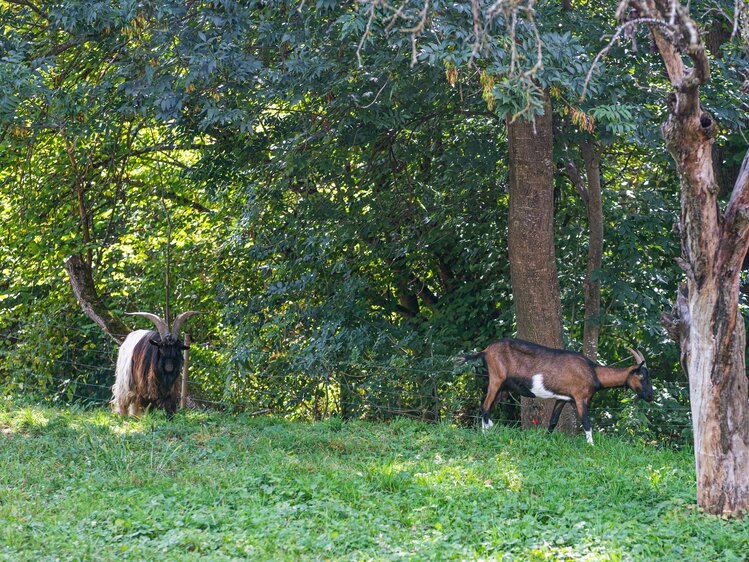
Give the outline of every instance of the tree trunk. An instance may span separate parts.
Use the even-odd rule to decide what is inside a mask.
[[[603,243],[603,216],[600,173],[600,155],[597,148],[592,141],[582,141],[581,150],[586,169],[587,187],[585,199],[589,232],[588,253],[586,273],[586,278],[584,284],[584,299],[585,315],[583,333],[583,353],[592,360],[596,362],[600,327],[600,313],[601,281],[592,279],[596,272],[602,268]]]
[[[86,315],[98,325],[120,345],[130,331],[128,327],[116,317],[112,313],[102,302],[96,290],[91,269],[89,262],[80,255],[73,255],[65,261],[64,267],[68,275],[75,296]]]
[[[553,206],[553,146],[552,113],[550,101],[546,94],[544,114],[536,117],[534,122],[507,119],[509,154],[509,204],[508,241],[512,288],[515,307],[518,337],[536,343],[556,348],[562,348],[561,300],[557,272],[554,243]],[[521,403],[521,421],[523,427],[547,427],[554,400],[538,400],[522,398]],[[558,425],[563,431],[574,432],[576,428],[575,418],[571,408],[566,408]]]
[[[744,325],[738,309],[739,277],[742,263],[749,244],[749,153],[745,157],[725,213],[721,212],[717,199],[719,190],[714,173],[712,153],[715,131],[713,118],[701,108],[698,88],[709,79],[709,66],[699,28],[682,5],[650,0],[638,6],[642,17],[673,20],[679,46],[678,50],[656,25],[651,28],[674,90],[669,99],[669,116],[661,131],[676,165],[681,185],[681,214],[680,221],[682,256],[680,263],[686,272],[686,283],[681,286],[675,306],[670,332],[679,336],[683,365],[688,373],[694,439],[698,505],[710,513],[739,515],[742,510],[749,510],[749,411],[746,374],[744,361],[745,341]],[[686,53],[693,65],[687,68],[681,53]]]
[[[713,277],[699,291],[689,287],[690,283],[683,285],[674,308],[682,325],[680,343],[683,364],[689,376],[690,399],[694,437],[698,505],[710,513],[723,514],[736,514],[749,508],[749,409],[746,404],[747,394],[747,379],[744,373],[745,335],[743,319],[734,317],[735,325],[726,331],[727,326],[722,326],[731,315],[727,308],[732,297],[723,298],[721,281]]]
[[[749,425],[748,386],[745,368],[745,337],[744,322],[738,311],[739,273],[746,247],[746,224],[749,208],[746,203],[735,206],[730,204],[725,216],[721,218],[716,199],[718,189],[712,174],[711,134],[700,135],[700,121],[689,123],[671,116],[664,128],[664,134],[681,176],[682,190],[682,210],[681,215],[683,266],[687,273],[687,280],[680,291],[675,308],[679,328],[682,362],[689,379],[695,454],[698,505],[710,513],[736,514],[749,508]],[[742,168],[745,185],[749,183],[749,154]],[[709,123],[709,117],[702,115],[701,123]],[[738,181],[731,202],[736,201]]]

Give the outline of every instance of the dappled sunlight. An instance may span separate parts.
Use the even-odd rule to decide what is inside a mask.
[[[124,422],[117,424],[110,424],[107,426],[112,433],[118,435],[127,435],[140,434],[144,433],[147,427],[142,420],[125,420]]]
[[[89,432],[92,430],[103,432],[109,432],[118,435],[141,433],[145,430],[146,426],[144,419],[130,418],[123,418],[114,414],[109,409],[100,409],[88,413],[85,417],[76,417],[71,420],[69,424],[70,428],[80,432],[81,431]]]
[[[107,427],[118,423],[122,418],[116,415],[108,408],[104,409],[100,409],[92,410],[86,417],[86,422],[92,425],[95,425],[103,427]]]
[[[5,431],[3,432],[7,435],[18,434],[37,433],[45,429],[49,425],[50,419],[40,408],[24,407],[14,410],[0,412],[0,425]]]
[[[69,427],[77,431],[91,432],[92,430],[103,434],[108,433],[120,435],[142,434],[153,427],[153,422],[149,423],[148,418],[139,418],[129,417],[123,418],[107,411],[100,411],[83,418],[76,418],[70,422]]]
[[[546,542],[528,548],[518,556],[518,558],[533,561],[554,561],[565,560],[587,562],[617,562],[630,557],[621,552],[621,549],[616,548],[609,544],[601,544],[597,541],[587,541],[573,546],[557,546]]]
[[[517,467],[517,462],[510,455],[507,451],[503,451],[499,454],[494,456],[492,469],[496,479],[500,481],[505,488],[518,493],[523,487],[524,479],[522,474]]]
[[[184,417],[187,421],[194,422],[205,422],[214,419],[214,412],[210,410],[194,409],[188,409],[184,410],[180,410],[176,416]]]
[[[489,462],[472,458],[445,458],[439,453],[428,459],[417,459],[410,461],[398,461],[370,467],[370,478],[389,491],[397,491],[407,486],[423,487],[448,493],[455,490],[462,490],[470,494],[482,490],[504,490],[519,493],[523,487],[523,478],[522,474],[508,453],[502,452],[492,458]]]
[[[412,463],[407,463],[395,462],[381,465],[374,465],[370,467],[366,474],[367,478],[382,489],[388,492],[396,492],[404,490],[412,486],[413,480]]]
[[[34,427],[34,439],[5,439],[5,475],[0,474],[0,490],[16,509],[43,525],[58,543],[56,552],[74,558],[80,545],[66,545],[71,532],[86,547],[165,549],[179,559],[198,553],[207,558],[285,558],[464,560],[629,560],[682,548],[696,559],[718,559],[728,546],[743,553],[746,523],[708,519],[689,508],[691,455],[636,447],[611,439],[593,450],[569,439],[542,440],[540,435],[507,430],[488,440],[474,432],[402,421],[395,424],[359,423],[295,423],[224,415],[176,416],[174,420],[150,414],[140,419],[118,417],[105,410],[80,412],[33,406],[0,413],[0,427]],[[37,536],[27,524],[5,529],[17,544],[27,544]],[[82,529],[70,524],[70,512],[89,523]],[[48,544],[36,541],[34,548],[41,554],[49,552]]]
[[[414,475],[415,482],[422,485],[427,485],[435,487],[460,487],[486,485],[489,481],[483,482],[479,476],[471,469],[461,465],[448,465],[429,472],[419,472]]]
[[[142,433],[154,427],[158,418],[146,416],[139,418],[122,418],[105,409],[99,409],[92,411],[78,411],[72,410],[60,411],[42,406],[26,406],[0,411],[0,426],[6,434],[22,434],[31,433],[36,434],[49,433],[63,429],[89,432],[93,429],[110,432],[118,435]]]

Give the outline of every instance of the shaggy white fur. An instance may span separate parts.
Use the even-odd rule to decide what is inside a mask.
[[[134,331],[129,334],[121,345],[118,354],[115,375],[115,382],[112,388],[113,396],[111,402],[114,412],[121,415],[127,415],[134,394],[131,388],[132,382],[132,357],[135,346],[152,331],[142,329]]]

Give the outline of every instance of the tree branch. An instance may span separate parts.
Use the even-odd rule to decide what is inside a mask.
[[[571,183],[577,190],[585,205],[587,206],[588,202],[588,192],[587,187],[581,176],[576,162],[574,156],[570,152],[568,146],[564,146],[564,151],[566,156],[564,160],[565,168],[567,176]]]
[[[212,213],[213,210],[204,206],[198,202],[189,199],[172,191],[167,191],[163,193],[163,197],[166,199],[172,200],[184,206],[188,206],[201,213]],[[125,178],[124,182],[137,187],[149,187],[149,184],[145,182],[131,178]]]
[[[592,63],[584,81],[583,88],[580,98],[582,100],[585,98],[589,82],[598,63],[608,52],[619,39],[624,32],[640,24],[647,24],[651,26],[661,26],[673,31],[672,26],[666,22],[656,18],[646,17],[629,20],[622,24],[616,31],[606,46],[597,54]]]
[[[7,3],[19,6],[26,7],[30,9],[42,18],[47,20],[47,14],[40,8],[31,2],[27,0],[7,0]]]
[[[96,290],[91,267],[82,256],[76,254],[67,259],[64,263],[64,267],[68,275],[74,293],[85,314],[105,331],[113,340],[120,344],[130,332],[129,328],[106,307],[101,300]]]
[[[677,0],[668,0],[671,10],[671,18],[676,24],[681,34],[681,38],[686,44],[683,49],[693,62],[693,66],[683,79],[681,87],[685,89],[695,89],[709,80],[710,74],[709,64],[702,39],[696,22],[690,17],[688,8],[683,5]]]
[[[719,264],[723,264],[735,270],[737,275],[749,245],[749,152],[747,152],[742,163],[741,168],[730,199],[726,209],[719,249]]]

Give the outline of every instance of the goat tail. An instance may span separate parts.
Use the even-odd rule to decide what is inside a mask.
[[[113,395],[111,402],[112,407],[115,413],[124,416],[128,414],[129,407],[134,395],[133,380],[133,355],[136,345],[151,332],[147,330],[136,330],[128,335],[121,345],[118,354],[115,373],[115,380],[112,390]]]
[[[463,365],[470,361],[481,359],[481,360],[485,361],[485,354],[484,351],[472,354],[466,354],[456,357],[455,362],[456,365]]]

